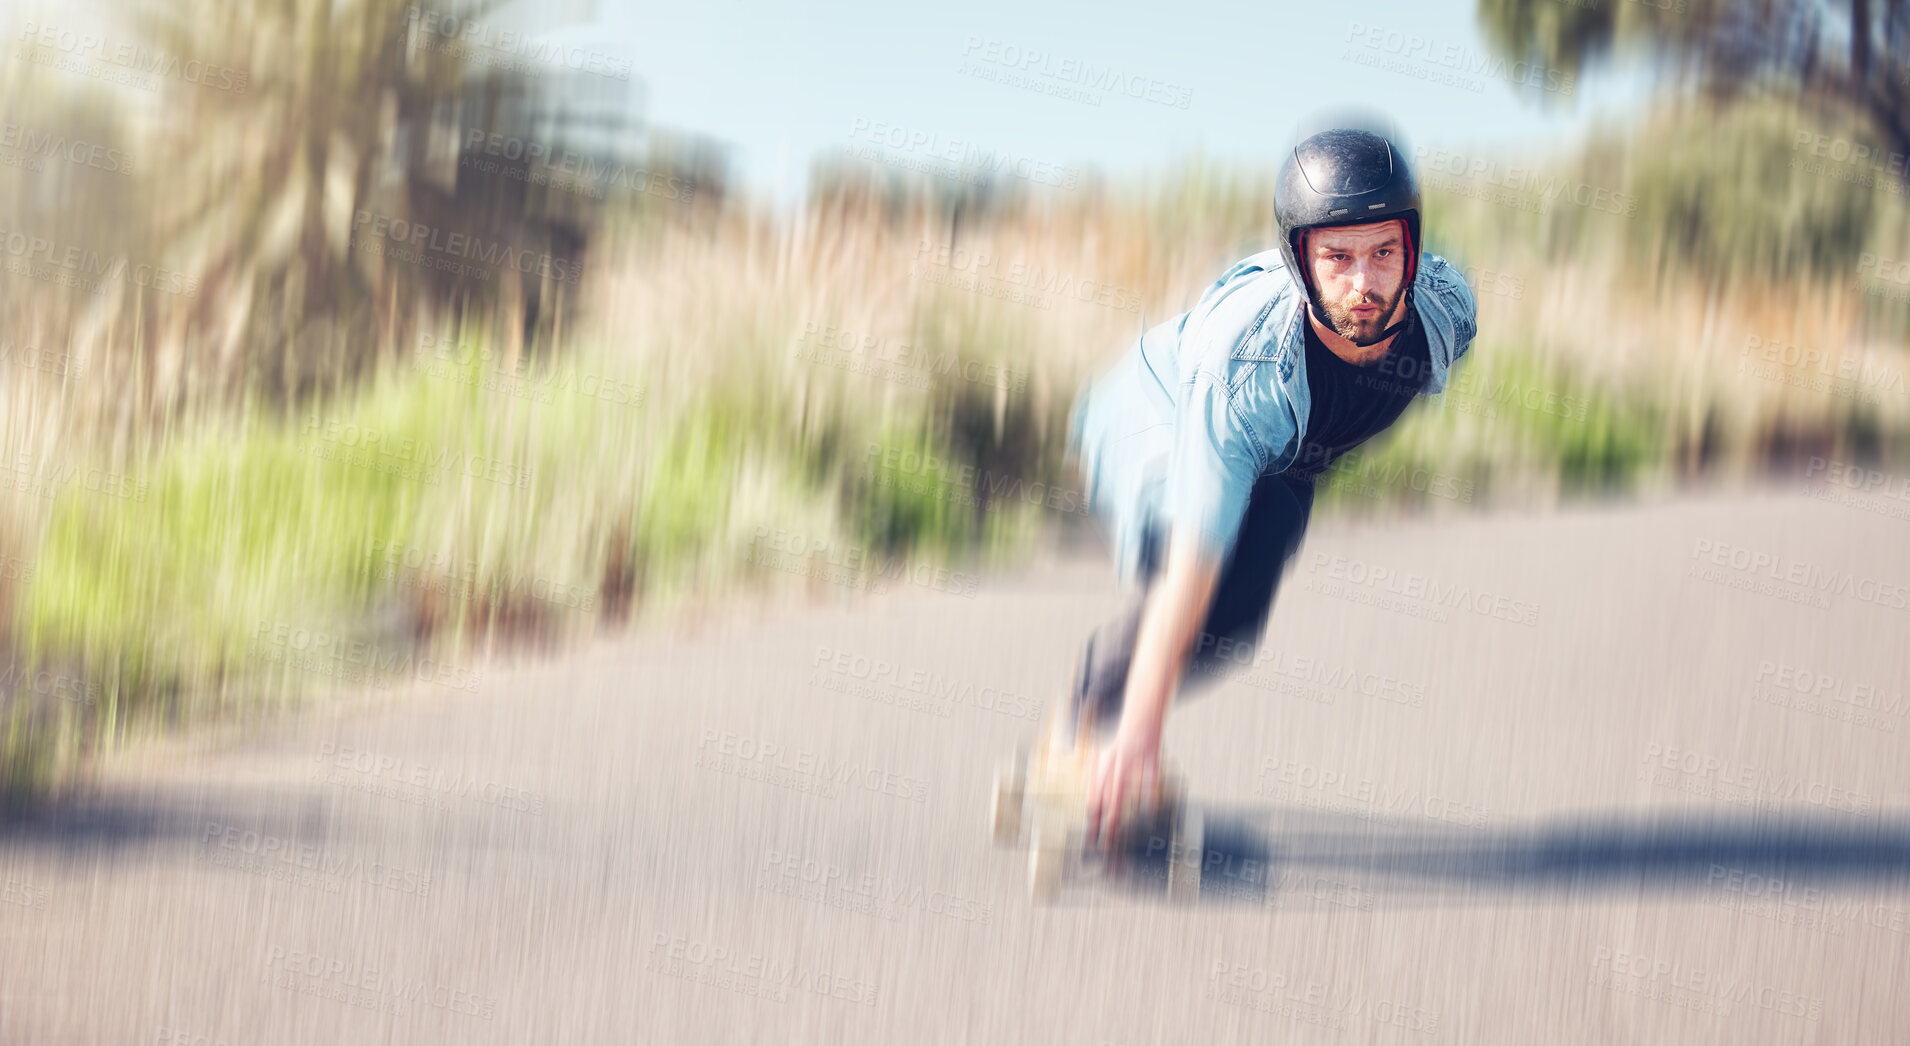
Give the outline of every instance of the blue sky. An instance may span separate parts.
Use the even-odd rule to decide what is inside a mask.
[[[1575,137],[1596,112],[1623,116],[1641,94],[1637,77],[1595,76],[1568,94],[1507,83],[1518,71],[1478,70],[1489,52],[1475,24],[1474,0],[1423,0],[1365,4],[977,3],[930,5],[714,0],[659,4],[606,1],[593,21],[549,33],[631,59],[646,88],[648,117],[659,124],[700,131],[730,145],[737,173],[752,189],[786,199],[799,193],[812,155],[869,140],[881,124],[893,140],[925,142],[890,154],[983,148],[1056,166],[1130,175],[1165,169],[1197,150],[1214,159],[1269,163],[1299,120],[1327,106],[1348,103],[1379,107],[1400,122],[1416,144],[1471,148],[1552,143]],[[1016,72],[1051,88],[1082,89],[1099,104],[1002,84],[999,78]],[[1125,86],[1154,92],[1155,102],[1080,83],[1112,68]],[[1358,64],[1349,54],[1454,77],[1454,84]]]
[[[1645,94],[1646,78],[1632,71],[1595,73],[1568,94],[1513,84],[1503,69],[1479,69],[1490,55],[1476,24],[1475,0],[1386,0],[1364,4],[1072,2],[993,0],[963,4],[886,4],[798,0],[520,0],[482,19],[487,31],[513,29],[567,49],[601,53],[635,72],[649,120],[724,142],[738,180],[764,198],[799,200],[814,156],[861,145],[893,164],[975,153],[1066,172],[1138,176],[1171,168],[1197,152],[1212,160],[1270,166],[1300,120],[1336,105],[1362,105],[1389,113],[1417,146],[1468,151],[1539,151],[1579,137],[1594,117],[1627,120]],[[73,27],[115,27],[116,15],[82,6],[0,1],[0,9]],[[1106,87],[1108,74],[1152,100]],[[1020,75],[1042,91],[1002,81]],[[604,80],[613,95],[626,84]]]
[[[920,5],[802,0],[522,0],[483,19],[486,26],[628,62],[642,86],[648,120],[704,134],[726,145],[739,181],[757,193],[787,201],[800,198],[811,161],[817,154],[862,145],[893,163],[981,153],[1051,170],[1133,176],[1175,167],[1196,151],[1213,160],[1270,166],[1298,122],[1331,106],[1362,105],[1390,113],[1416,145],[1464,150],[1545,148],[1576,137],[1598,113],[1622,120],[1638,107],[1645,81],[1639,75],[1595,75],[1568,93],[1514,85],[1504,69],[1479,69],[1491,55],[1475,25],[1475,0],[1388,0],[1351,5],[1284,3],[1066,3],[1007,0]],[[124,32],[117,16],[88,5],[0,2],[0,10],[85,31]],[[1107,73],[1154,100],[1105,87]],[[1045,91],[1002,83],[1017,74]]]

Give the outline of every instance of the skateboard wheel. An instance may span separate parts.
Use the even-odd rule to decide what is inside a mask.
[[[1020,838],[1021,818],[1024,792],[1023,783],[1011,768],[997,769],[994,781],[991,808],[991,832],[996,845],[1011,846]]]
[[[1201,816],[1193,811],[1180,818],[1171,837],[1168,870],[1168,895],[1171,902],[1196,903],[1200,896],[1202,863],[1204,858],[1204,827]]]
[[[1181,779],[1176,775],[1164,775],[1161,782],[1160,800],[1163,808],[1168,809],[1178,809],[1182,804],[1184,793]]]
[[[1029,885],[1031,898],[1038,903],[1050,903],[1058,897],[1066,858],[1065,827],[1051,820],[1036,825],[1032,835],[1029,863]]]

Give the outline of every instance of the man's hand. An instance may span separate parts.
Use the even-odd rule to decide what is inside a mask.
[[[1150,808],[1160,801],[1159,729],[1147,730],[1144,726],[1130,730],[1126,718],[1121,727],[1110,744],[1098,752],[1092,767],[1089,793],[1088,832],[1090,842],[1113,840],[1118,832],[1125,798],[1132,793]]]
[[[1113,742],[1099,753],[1091,770],[1088,824],[1090,839],[1111,840],[1119,825],[1123,798],[1133,790],[1148,804],[1159,801],[1159,751],[1166,711],[1176,690],[1192,643],[1208,611],[1217,584],[1220,563],[1205,554],[1194,536],[1178,532],[1171,537],[1165,570],[1148,596],[1130,665],[1120,724]]]

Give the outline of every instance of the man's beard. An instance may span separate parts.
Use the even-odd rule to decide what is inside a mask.
[[[1369,291],[1358,299],[1346,299],[1335,303],[1321,302],[1327,323],[1337,334],[1360,347],[1370,346],[1380,341],[1388,323],[1393,316],[1407,288],[1403,280],[1401,286],[1390,299],[1381,299]],[[1371,320],[1358,320],[1350,308],[1363,303],[1379,305],[1379,312]]]

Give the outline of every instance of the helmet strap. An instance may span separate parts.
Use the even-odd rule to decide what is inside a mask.
[[[1412,317],[1414,292],[1419,252],[1410,223],[1402,222],[1406,227],[1405,231],[1407,262],[1403,285],[1405,289],[1402,299],[1402,316],[1400,321],[1382,332],[1381,339],[1393,336],[1408,325]]]
[[[1405,308],[1402,320],[1383,330],[1376,341],[1383,341],[1394,336],[1409,325],[1412,317],[1411,304],[1410,292],[1405,300]]]

